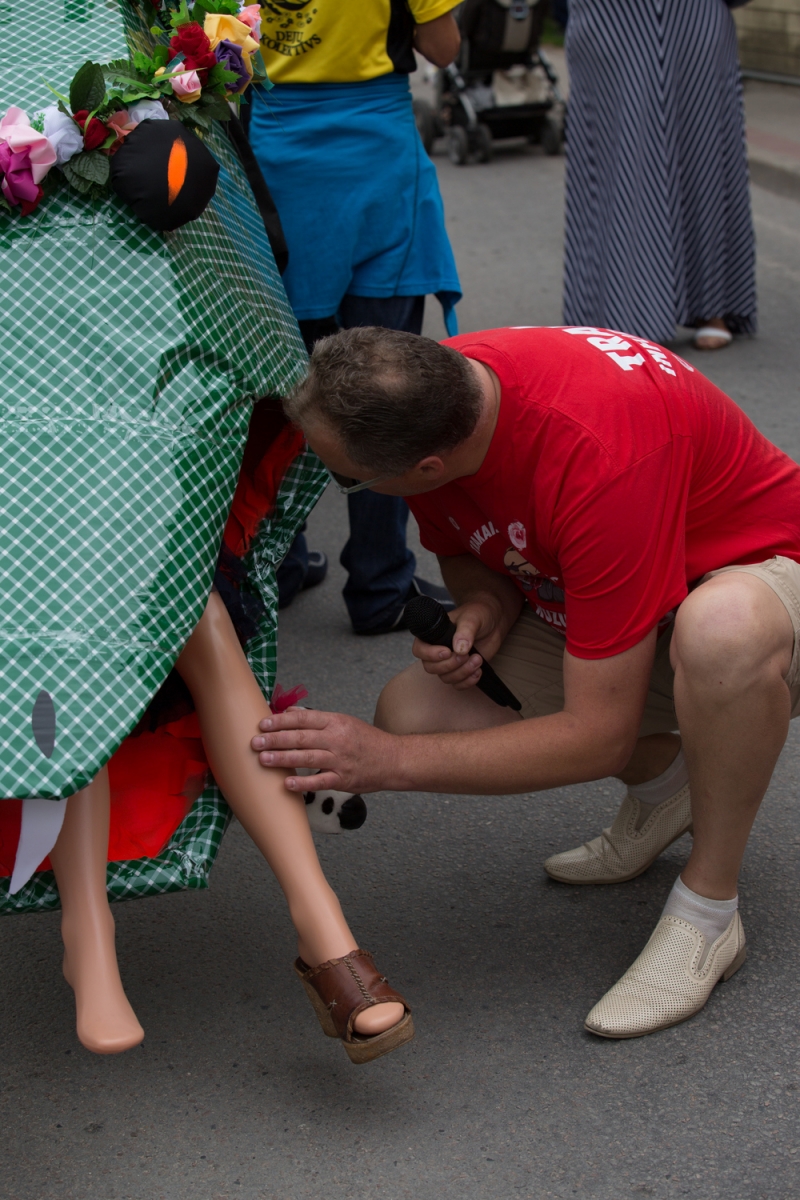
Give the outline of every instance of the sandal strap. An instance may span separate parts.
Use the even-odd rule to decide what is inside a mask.
[[[371,953],[360,948],[343,957],[331,960],[311,968],[299,957],[294,965],[305,981],[313,987],[330,1014],[339,1037],[346,1041],[353,1041],[353,1024],[359,1014],[374,1005],[393,1002],[402,1004],[407,1014],[411,1010],[404,998],[389,985],[387,980],[376,967]]]
[[[715,338],[727,343],[733,340],[733,334],[727,329],[723,330],[712,326],[704,326],[694,331],[694,340],[701,338]]]

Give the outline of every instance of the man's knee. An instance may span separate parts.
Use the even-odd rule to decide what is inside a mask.
[[[736,690],[751,686],[757,677],[767,674],[786,676],[790,666],[793,646],[793,629],[789,615],[779,598],[767,584],[753,576],[730,574],[714,578],[694,591],[681,605],[677,614],[671,648],[672,668],[705,685]]]
[[[384,687],[379,697],[374,717],[374,725],[384,731],[396,734],[405,734],[425,731],[418,727],[420,707],[417,694],[420,688],[415,687],[417,671],[413,665],[392,678]]]
[[[375,712],[374,724],[387,732],[398,734],[438,733],[486,729],[519,720],[519,714],[495,704],[477,688],[457,689],[443,683],[435,676],[427,674],[418,662],[390,680],[381,692]]]

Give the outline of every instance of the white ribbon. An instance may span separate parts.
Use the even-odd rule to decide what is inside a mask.
[[[49,854],[55,845],[61,830],[66,810],[67,798],[56,800],[40,798],[29,798],[22,801],[22,821],[15,862],[8,894],[14,895],[29,881],[38,866]]]

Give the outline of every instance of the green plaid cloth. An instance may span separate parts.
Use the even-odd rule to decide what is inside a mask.
[[[172,666],[204,608],[238,473],[253,401],[264,393],[285,393],[303,374],[307,358],[247,182],[223,132],[207,142],[221,166],[217,193],[202,218],[164,236],[147,229],[115,197],[96,203],[62,188],[27,219],[0,213],[0,276],[4,301],[0,309],[0,427],[4,467],[0,481],[0,797],[61,797],[86,786],[131,731]],[[32,114],[54,101],[40,77],[63,93],[82,61],[109,61],[150,43],[142,5],[126,0],[15,0],[12,20],[0,18],[0,115],[13,104]],[[249,559],[252,585],[266,600],[267,615],[249,650],[254,669],[267,695],[274,683],[277,612],[275,568],[324,486],[324,471],[308,451],[289,468],[274,515],[260,530]],[[114,898],[202,885],[229,816],[218,792],[206,791],[158,859],[109,864],[109,890]],[[43,874],[10,901],[0,882],[0,912],[54,906],[54,884]],[[37,743],[32,720],[34,703],[42,690],[52,698],[56,716],[55,746],[49,758]],[[34,55],[18,30],[39,30],[41,46]]]

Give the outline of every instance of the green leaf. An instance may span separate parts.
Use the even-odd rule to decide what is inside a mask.
[[[168,47],[163,45],[156,45],[153,50],[153,59],[156,64],[156,67],[166,66],[170,59],[170,51]]]
[[[66,162],[61,166],[61,170],[71,187],[72,187],[81,194],[88,194],[94,187],[93,183],[79,175],[73,168],[74,159]]]
[[[86,62],[78,71],[71,82],[69,102],[73,113],[82,110],[95,110],[102,106],[105,98],[105,79],[102,67],[91,62]]]
[[[223,86],[227,83],[235,83],[239,81],[239,76],[237,72],[227,70],[221,63],[217,63],[209,72],[206,86],[213,88],[217,86]]]
[[[121,99],[124,104],[131,104],[142,99],[158,99],[161,93],[155,88],[131,88],[123,92]]]
[[[206,13],[232,15],[238,17],[240,7],[237,0],[195,0],[193,7],[193,16],[196,21],[198,18],[195,10],[199,9]]]
[[[73,157],[64,164],[64,171],[73,186],[77,186],[74,182],[74,177],[102,187],[108,183],[110,176],[110,159],[98,150],[85,151]],[[65,168],[70,168],[69,174]]]
[[[155,61],[142,52],[134,52],[133,61],[136,70],[144,74],[149,78],[154,74],[156,67]]]
[[[71,116],[72,115],[69,106],[70,102],[68,98],[64,96],[49,85],[46,80],[40,77],[42,83],[57,97],[60,102],[58,107],[62,111]]]
[[[188,10],[186,0],[181,0],[181,4],[178,12],[173,14],[170,21],[171,27],[175,30],[181,25],[190,23],[192,19]]]
[[[106,65],[103,69],[105,77],[112,80],[119,80],[130,83],[149,84],[151,80],[151,73],[140,72],[129,60],[117,60]]]
[[[180,119],[185,123],[191,125],[196,125],[202,129],[210,132],[213,128],[213,121],[196,103],[190,107],[186,106],[181,106],[187,109],[186,114],[181,114]]]
[[[212,94],[208,94],[204,92],[197,106],[202,113],[213,120],[226,121],[230,119],[231,113],[227,100]]]
[[[268,80],[266,68],[260,52],[251,54],[251,65],[253,72],[253,82],[260,82],[265,83],[268,89],[273,86]]]

